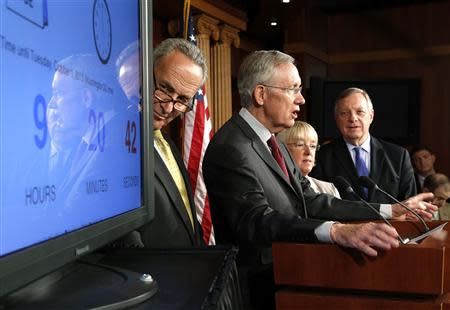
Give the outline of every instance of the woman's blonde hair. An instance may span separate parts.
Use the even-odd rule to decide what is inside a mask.
[[[299,139],[305,140],[309,140],[307,139],[318,141],[318,135],[314,128],[310,124],[306,122],[300,121],[296,121],[292,127],[284,130],[280,132],[277,136],[280,140],[287,144],[293,143],[297,143]]]

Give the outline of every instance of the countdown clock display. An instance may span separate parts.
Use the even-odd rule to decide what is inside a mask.
[[[128,48],[143,45],[140,33],[140,26],[152,26],[141,24],[139,0],[0,0],[0,270],[4,261],[26,261],[41,250],[56,249],[45,263],[50,266],[55,256],[61,257],[60,246],[55,246],[56,237],[63,236],[72,245],[66,250],[78,250],[84,254],[87,247],[79,247],[80,241],[87,236],[89,245],[98,245],[109,240],[102,238],[99,242],[86,233],[86,228],[106,238],[112,225],[122,227],[122,221],[138,221],[130,211],[135,211],[140,216],[146,212],[137,211],[144,205],[143,178],[144,171],[141,145],[144,138],[140,111],[129,109],[129,105],[136,102],[128,100],[116,77],[116,55],[127,55]],[[18,286],[24,285],[39,274],[35,273],[11,284],[11,288],[3,285],[4,275],[0,272],[0,295]],[[42,26],[43,7],[49,13],[49,25],[57,26],[42,32],[29,22]],[[140,63],[136,61],[132,64],[138,67],[129,77],[141,88],[142,82]],[[10,279],[23,274],[14,264]],[[28,248],[40,244],[30,252]]]
[[[112,33],[111,18],[108,6],[106,0],[94,0],[93,11],[93,33],[96,50],[99,58],[103,64],[107,64],[109,60],[111,54],[112,44]]]

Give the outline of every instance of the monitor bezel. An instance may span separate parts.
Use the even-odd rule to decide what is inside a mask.
[[[152,107],[151,103],[152,89],[153,48],[152,43],[152,6],[151,1],[139,0],[139,13],[141,48],[142,113],[141,124],[142,204],[139,208],[103,221],[60,236],[21,250],[0,257],[0,299],[11,293],[65,265],[76,260],[117,239],[153,219],[154,215],[154,198],[152,180],[154,168],[152,130]]]

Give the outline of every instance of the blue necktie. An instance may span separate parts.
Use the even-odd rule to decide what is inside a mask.
[[[365,163],[364,157],[362,155],[362,151],[361,147],[355,147],[353,149],[355,153],[355,165],[359,176],[369,176],[369,172]],[[367,201],[368,195],[368,189],[365,187],[363,187],[364,199],[366,199]]]

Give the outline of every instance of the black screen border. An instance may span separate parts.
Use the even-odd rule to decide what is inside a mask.
[[[7,255],[0,257],[0,298],[38,279],[67,264],[76,260],[117,239],[153,219],[154,213],[153,177],[154,173],[152,122],[152,105],[150,104],[152,96],[153,51],[152,40],[153,35],[152,30],[152,1],[139,0],[139,7],[141,51],[142,105],[141,130],[142,190],[142,205],[138,208],[123,214],[86,227]]]

